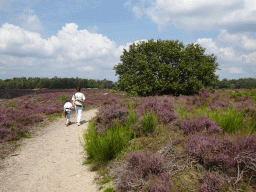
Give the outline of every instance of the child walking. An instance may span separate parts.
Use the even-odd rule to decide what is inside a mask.
[[[71,99],[67,99],[65,104],[64,105],[64,110],[65,116],[67,120],[66,124],[67,128],[71,123],[70,119],[71,109],[73,109],[74,108],[70,101],[71,101]]]

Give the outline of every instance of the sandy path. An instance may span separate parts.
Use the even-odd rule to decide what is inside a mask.
[[[97,111],[97,109],[87,111],[83,111],[82,118],[82,125],[73,124],[68,127],[65,126],[66,119],[62,118],[58,119],[47,126],[42,128],[33,138],[22,140],[22,144],[15,152],[19,156],[10,156],[4,159],[3,162],[5,168],[0,171],[0,192],[14,192],[18,191],[23,192],[49,192],[53,191],[70,192],[91,192],[98,191],[96,185],[93,181],[97,173],[89,171],[89,165],[82,165],[85,159],[86,154],[84,152],[79,140],[82,136],[83,130],[87,128],[89,119],[94,116]],[[75,113],[71,113],[71,121],[76,122]]]

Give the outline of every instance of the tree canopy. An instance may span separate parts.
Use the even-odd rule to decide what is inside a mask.
[[[152,39],[147,42],[143,42],[136,44],[134,43],[129,46],[129,50],[124,49],[120,58],[121,62],[113,68],[118,76],[118,81],[116,85],[118,89],[128,92],[134,91],[139,95],[144,96],[160,94],[192,94],[197,92],[202,88],[212,86],[216,81],[218,77],[214,73],[217,69],[218,65],[216,56],[212,55],[205,55],[205,48],[203,48],[198,44],[189,44],[185,47],[182,42],[170,40],[163,40],[159,39],[155,41]]]
[[[101,88],[99,89],[108,88],[114,88],[115,85],[114,82],[105,79],[103,80],[83,79],[77,77],[75,78],[59,78],[56,76],[50,79],[48,78],[44,78],[34,77],[35,78],[29,77],[30,78],[22,77],[4,80],[0,79],[0,89],[6,89],[4,88],[11,89],[32,89],[38,88],[59,89],[75,89],[78,85],[82,88]]]

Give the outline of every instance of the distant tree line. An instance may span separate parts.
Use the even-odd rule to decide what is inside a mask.
[[[241,78],[236,80],[236,79],[227,80],[226,78],[225,78],[221,80],[217,80],[217,81],[214,87],[216,89],[251,89],[256,88],[256,78]]]
[[[28,77],[30,78],[23,77],[10,79],[6,79],[4,80],[0,79],[0,89],[34,89],[39,88],[39,89],[43,88],[52,89],[75,89],[78,85],[82,88],[93,88],[106,89],[104,88],[113,89],[116,85],[111,81],[105,79],[103,80],[83,79],[77,77],[75,78],[59,78],[56,76],[52,78],[44,78],[34,77],[36,78]]]

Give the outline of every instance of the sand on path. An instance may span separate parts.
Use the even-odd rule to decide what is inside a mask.
[[[20,154],[17,156],[10,156],[2,160],[4,167],[0,172],[0,192],[49,192],[53,191],[70,192],[91,192],[98,191],[94,179],[96,173],[89,170],[89,165],[81,165],[85,160],[86,156],[80,143],[79,137],[82,139],[83,130],[87,128],[89,120],[96,115],[97,109],[87,111],[83,111],[81,125],[73,124],[67,127],[65,125],[66,121],[64,118],[60,118],[39,130],[33,138],[28,139],[24,139],[21,141],[22,145],[13,154]],[[71,113],[71,121],[76,122],[75,113]]]

